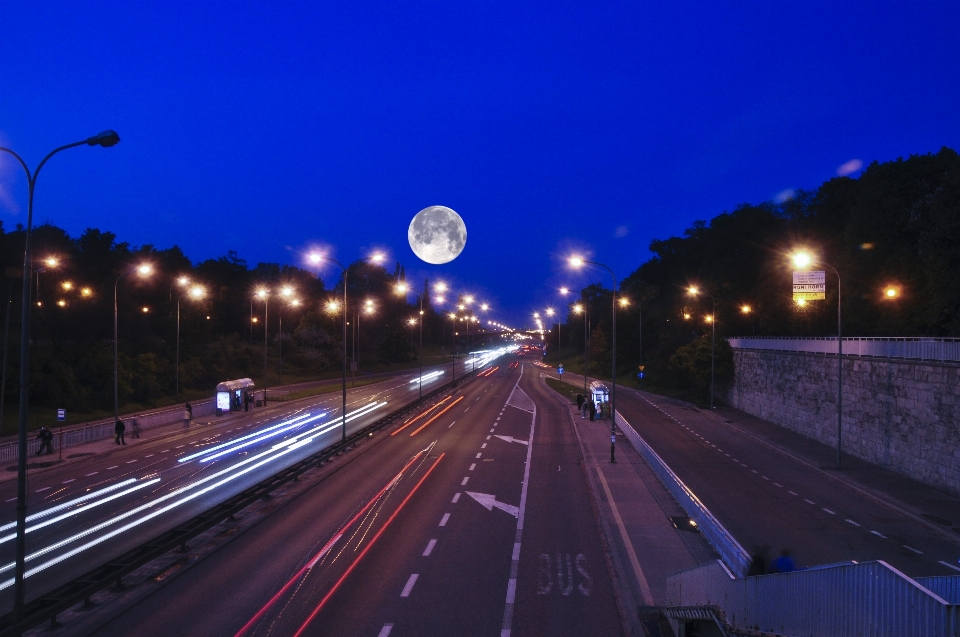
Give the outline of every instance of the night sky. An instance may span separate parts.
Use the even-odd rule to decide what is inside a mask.
[[[739,204],[773,200],[799,188],[813,188],[841,172],[856,175],[857,164],[960,147],[960,2],[802,2],[525,3],[447,2],[156,3],[4,2],[0,24],[0,145],[12,146],[33,166],[51,149],[112,127],[123,139],[114,149],[78,147],[52,159],[38,181],[34,223],[49,221],[77,235],[88,226],[114,231],[123,242],[181,247],[195,262],[235,250],[252,265],[263,260],[303,265],[305,251],[329,245],[343,261],[383,248],[405,265],[409,280],[442,279],[493,304],[493,318],[518,326],[533,311],[559,301],[554,288],[602,280],[599,272],[576,275],[564,268],[563,257],[576,249],[626,276],[649,257],[649,240],[679,234],[696,219],[708,219]],[[468,226],[467,248],[454,263],[434,267],[418,261],[405,240],[414,213],[435,203],[456,209]],[[0,165],[0,218],[9,229],[26,218],[26,179],[6,157]],[[330,286],[337,278],[330,269],[322,274]]]

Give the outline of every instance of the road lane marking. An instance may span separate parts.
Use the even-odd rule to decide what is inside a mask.
[[[423,553],[422,556],[426,557],[430,556],[437,542],[437,539],[431,539],[428,543],[426,548]]]
[[[467,483],[469,479],[469,477],[465,477],[461,483],[461,486],[465,486]]]
[[[960,571],[960,567],[951,564],[941,560],[937,562],[940,564],[956,571]]]
[[[36,490],[37,493],[45,491],[50,489],[51,487],[47,486],[49,487],[44,487],[40,489]]]
[[[483,443],[481,446],[481,449],[484,449],[487,445],[487,443]]]
[[[439,524],[440,527],[445,527],[450,517],[450,513],[445,513],[442,518]]]
[[[137,460],[135,459],[133,460],[127,461],[126,463],[128,464],[137,462]]]
[[[858,527],[862,526],[860,524],[856,522],[851,519],[845,519],[845,521],[854,526]]]
[[[779,487],[777,488],[782,488],[784,487],[780,484],[779,483],[773,482],[774,486]]]
[[[831,515],[835,515],[837,514],[833,511],[827,508],[822,508],[822,510]]]
[[[418,574],[411,574],[408,580],[401,593],[400,597],[405,598],[409,597],[413,587],[418,578]]]
[[[76,480],[76,479],[71,478],[71,479],[66,480],[61,484],[67,484],[72,482]]]
[[[915,553],[916,554],[922,555],[924,553],[923,552],[919,550],[904,544],[903,547],[904,548]]]
[[[96,473],[100,473],[97,471],[92,472],[87,474],[86,473],[84,477],[88,477],[98,474]]]
[[[808,499],[804,498],[803,501],[807,502],[808,504],[815,505],[816,503]]]
[[[491,435],[490,437],[489,435],[484,439],[489,440],[490,440]]]
[[[455,423],[456,421],[455,420],[451,422],[449,426],[448,424],[448,428],[452,428],[452,427]]]
[[[388,623],[383,626],[377,637],[389,637],[393,627],[393,624]]]
[[[17,500],[17,496],[15,496],[9,499],[5,500],[5,502],[11,502]]]
[[[156,454],[149,454],[145,456],[145,458],[149,458],[155,455]]]
[[[109,470],[113,469],[118,468],[118,465],[113,465],[115,466],[108,467],[107,470]]]
[[[794,496],[798,496],[799,495],[795,492],[791,490],[788,490],[788,493]]]
[[[457,503],[459,499],[461,494],[459,492],[455,494],[452,500],[452,503]]]
[[[879,532],[874,530],[873,530],[869,532],[883,539],[888,539],[887,536],[886,536]]]
[[[482,454],[483,453],[478,453],[475,458],[477,459],[481,458]]]
[[[476,463],[472,463],[469,468],[469,469],[467,470],[472,471],[475,469],[476,465]]]

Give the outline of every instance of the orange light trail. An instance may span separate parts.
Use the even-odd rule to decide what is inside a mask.
[[[418,433],[454,406],[465,397],[461,396],[458,398],[444,409],[435,415],[427,421],[417,429],[410,434],[411,437]]]
[[[442,453],[414,487],[399,506],[339,579],[319,603],[293,636],[300,637],[320,611],[365,555],[376,542],[404,507],[443,458],[446,453]]]
[[[447,396],[447,397],[415,417],[409,420],[401,427],[389,434],[393,436],[399,433],[421,418],[427,415],[439,407],[445,402],[451,398],[451,396]]]

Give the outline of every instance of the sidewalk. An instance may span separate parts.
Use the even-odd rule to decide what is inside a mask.
[[[653,630],[657,613],[655,609],[666,600],[666,577],[680,570],[717,559],[717,555],[699,532],[676,528],[670,518],[686,521],[686,513],[664,487],[643,459],[621,435],[617,435],[616,464],[610,464],[610,419],[592,422],[581,417],[574,404],[548,388],[555,399],[567,405],[570,418],[579,439],[584,459],[586,475],[599,511],[601,523],[615,569],[619,578],[621,603],[624,610],[634,609],[633,617],[628,617],[637,635],[646,634],[640,624],[642,619],[648,630]]]

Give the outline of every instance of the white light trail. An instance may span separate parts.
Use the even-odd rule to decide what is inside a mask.
[[[182,463],[214,452],[221,449],[264,434],[271,431],[281,428],[280,432],[275,432],[275,435],[297,427],[303,424],[303,421],[311,416],[310,412],[291,419],[283,421],[277,424],[243,436],[178,459],[178,463]],[[322,413],[315,418],[323,417],[326,413]]]

